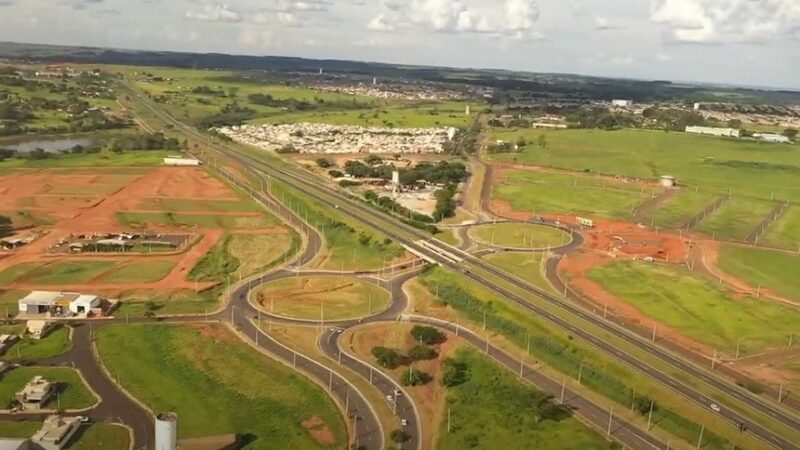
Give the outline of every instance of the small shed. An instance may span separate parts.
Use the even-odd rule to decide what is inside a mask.
[[[665,175],[660,177],[660,182],[661,186],[666,187],[672,187],[676,186],[676,181],[675,177],[669,175]]]

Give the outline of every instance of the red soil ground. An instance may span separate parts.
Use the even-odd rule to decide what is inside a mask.
[[[49,255],[47,249],[60,239],[70,234],[131,231],[117,221],[116,213],[122,211],[136,211],[139,204],[146,198],[167,198],[207,200],[239,200],[230,188],[201,169],[160,167],[144,173],[138,168],[133,175],[107,174],[63,174],[45,170],[0,177],[0,211],[15,211],[23,209],[46,214],[56,222],[52,225],[37,227],[46,233],[41,238],[26,246],[0,256],[0,271],[21,263],[51,263],[56,261],[109,259],[114,260],[148,262],[157,260],[174,262],[176,266],[165,278],[155,283],[102,284],[98,283],[58,286],[64,290],[119,292],[131,289],[204,289],[210,287],[212,283],[197,283],[186,280],[187,274],[222,237],[224,231],[217,229],[199,228],[191,230],[200,236],[198,241],[185,252],[167,256],[139,255]],[[166,232],[186,232],[186,229],[153,224],[147,231]],[[283,227],[274,227],[266,230],[245,230],[249,233],[286,233]],[[3,287],[11,289],[32,289],[38,287],[20,282]]]

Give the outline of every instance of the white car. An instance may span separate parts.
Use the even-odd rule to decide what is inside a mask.
[[[721,410],[721,409],[717,404],[713,403],[710,406],[711,409],[716,412],[720,412]]]
[[[405,419],[401,419],[400,424],[401,422],[401,426],[408,426],[408,421]]]
[[[392,402],[394,401],[394,397],[390,394],[387,394],[386,397],[387,401]]]

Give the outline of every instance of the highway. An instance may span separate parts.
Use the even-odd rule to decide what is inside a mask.
[[[800,431],[800,421],[782,408],[756,396],[741,388],[714,376],[705,370],[677,357],[658,346],[594,314],[501,271],[473,256],[434,240],[433,245],[438,246],[442,251],[455,253],[481,271],[492,275],[515,287],[534,293],[539,297],[564,310],[565,315],[578,317],[633,345],[686,374],[705,383],[735,398],[753,410],[795,429]],[[732,426],[743,423],[749,432],[775,447],[783,449],[800,449],[798,445],[765,428],[720,402],[716,401],[677,379],[654,368],[615,345],[595,336],[590,332],[574,325],[559,314],[554,314],[510,291],[501,285],[470,270],[464,271],[465,276],[509,299],[613,357],[636,369],[645,375],[696,403],[705,407],[714,402],[722,407],[719,414],[731,422]],[[340,211],[385,234],[391,238],[418,251],[445,266],[463,272],[464,268],[435,252],[415,244],[418,239],[430,239],[429,235],[403,224],[359,202],[352,200],[310,176],[267,165],[229,146],[212,143],[213,148],[255,170],[288,184],[298,191]],[[134,90],[130,92],[154,113],[186,134],[205,141],[207,137],[166,114]]]

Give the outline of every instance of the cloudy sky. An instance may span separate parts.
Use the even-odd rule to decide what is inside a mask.
[[[261,55],[281,55],[464,67],[499,68],[545,72],[575,73],[635,78],[698,81],[800,89],[800,0],[221,0],[0,0],[0,40],[22,42]]]

